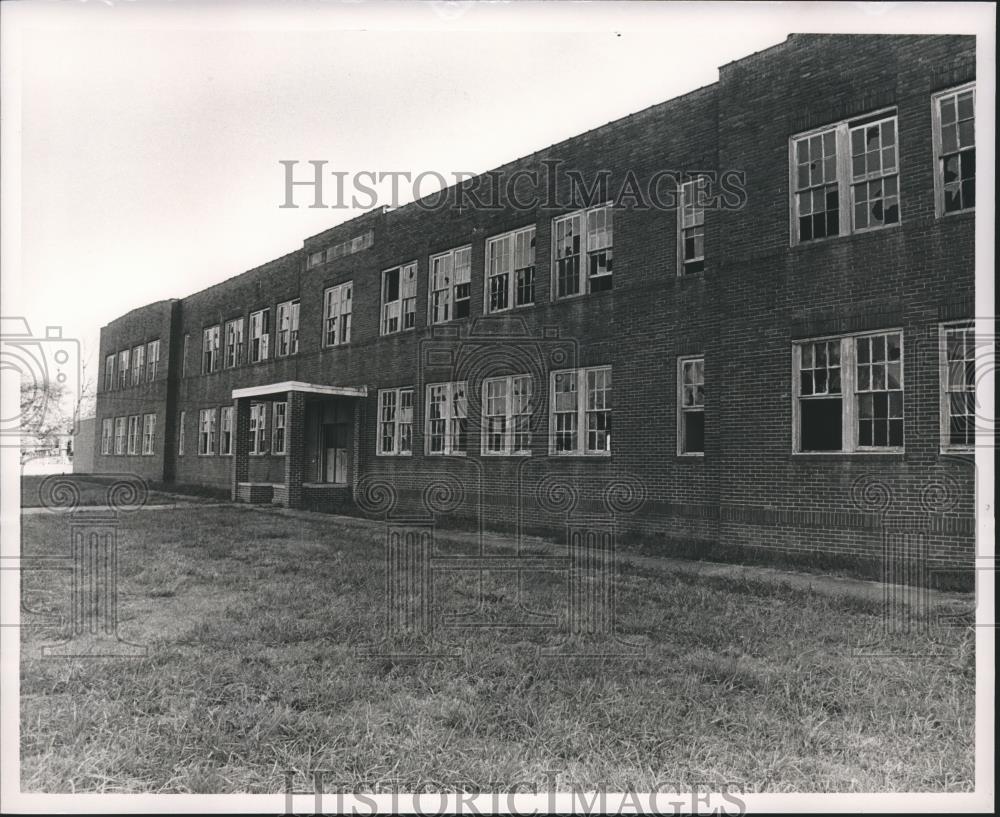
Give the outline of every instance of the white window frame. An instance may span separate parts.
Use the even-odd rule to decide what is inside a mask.
[[[537,260],[536,227],[534,224],[490,237],[485,243],[485,261],[484,314],[494,314],[534,305],[537,281]],[[507,306],[492,306],[493,280],[506,276],[506,284],[502,286]],[[519,279],[522,273],[526,275],[530,273],[532,298],[519,303]]]
[[[704,273],[705,211],[702,195],[707,196],[706,180],[703,176],[681,183],[678,193],[676,241],[677,247],[677,275],[682,277]],[[689,234],[697,248],[697,238],[701,238],[701,254],[696,253],[690,258],[686,258],[686,245]],[[689,266],[699,268],[688,271]]]
[[[941,110],[941,102],[948,98],[971,91],[973,106],[973,123],[976,118],[976,82],[972,81],[934,93],[931,98],[932,138],[934,161],[934,178],[935,212],[938,217],[949,216],[974,211],[976,204],[951,211],[945,211],[944,155]],[[957,145],[955,150],[948,154],[959,154],[969,149],[975,154],[976,150],[975,123],[972,145]]]
[[[938,329],[939,353],[939,382],[940,452],[945,453],[969,453],[975,450],[976,416],[976,384],[975,379],[977,351],[974,319],[968,319],[939,324]],[[953,389],[950,385],[950,362],[948,356],[948,334],[955,331],[970,332],[971,358],[963,358],[965,364],[972,363],[973,381],[970,389],[966,383],[963,389]],[[971,394],[973,403],[972,426],[973,442],[966,444],[951,443],[951,395],[958,393]]]
[[[900,187],[901,167],[899,147],[899,125],[897,108],[889,107],[792,135],[788,140],[790,240],[792,246],[809,245],[857,234],[899,227],[902,223],[902,200]],[[797,143],[832,132],[834,145],[834,180],[824,179],[823,187],[835,186],[838,194],[838,230],[836,234],[802,240],[799,236],[800,192],[813,189],[819,185],[798,186]],[[894,133],[893,154],[895,164],[892,172],[874,171],[855,178],[852,165],[852,134],[859,129],[879,126],[892,121]],[[894,222],[858,227],[855,223],[856,185],[894,177],[897,218]],[[884,157],[885,146],[881,146],[880,158]]]
[[[383,270],[381,274],[380,301],[381,305],[380,316],[380,334],[384,336],[415,329],[416,323],[417,275],[417,260]],[[387,276],[394,272],[398,272],[398,296],[393,300],[387,300]],[[395,328],[389,329],[393,320],[397,321]],[[404,293],[404,278],[408,286]],[[406,326],[407,318],[411,318],[410,325]]]
[[[703,434],[703,451],[687,451],[685,415],[693,413],[701,413],[704,419],[705,412],[704,397],[705,384],[704,380],[705,366],[705,359],[703,354],[678,357],[676,375],[677,381],[676,399],[677,411],[677,456],[690,457],[704,457],[704,430]],[[693,388],[693,393],[697,396],[697,386],[702,385],[702,403],[692,402],[689,406],[686,396],[689,386],[685,378],[685,366],[701,363],[702,379],[700,385],[696,382],[689,385]]]
[[[425,386],[425,422],[424,427],[425,455],[430,456],[466,456],[470,440],[468,424],[468,385],[466,381],[456,381],[430,384]],[[442,409],[442,417],[432,418],[431,406],[437,393],[445,398],[439,401]],[[444,423],[444,435],[432,435],[432,423]],[[432,436],[441,436],[442,449],[437,451],[433,450]],[[465,447],[460,447],[459,439],[464,439]]]
[[[155,453],[154,448],[156,419],[156,413],[143,414],[142,439],[142,455],[152,455]]]
[[[202,374],[209,374],[219,370],[220,358],[221,328],[219,324],[203,328]]]
[[[281,358],[297,354],[299,346],[299,324],[300,302],[299,298],[277,304],[276,318],[277,330],[276,357]]]
[[[797,456],[833,456],[879,454],[901,454],[905,452],[906,436],[906,344],[902,327],[892,328],[837,335],[830,335],[798,339],[792,343],[792,453]],[[900,343],[899,389],[883,389],[878,391],[899,391],[901,395],[901,416],[903,431],[903,444],[898,446],[860,445],[858,399],[859,395],[866,392],[858,389],[858,374],[857,341],[861,339],[898,334]],[[800,400],[809,398],[800,395],[801,383],[801,354],[803,345],[837,341],[840,343],[841,413],[841,450],[802,450],[801,445],[801,419]]]
[[[130,349],[119,351],[118,358],[118,374],[117,381],[119,389],[123,389],[128,387],[128,380],[130,372]]]
[[[223,366],[227,369],[237,367],[243,362],[244,352],[244,316],[227,320],[224,325],[224,359]]]
[[[114,455],[125,455],[126,449],[127,433],[126,428],[127,418],[123,416],[115,418],[115,436]]]
[[[140,344],[132,348],[131,357],[131,386],[138,386],[142,381],[142,377],[144,373],[145,363],[145,344]]]
[[[273,418],[272,443],[271,453],[274,455],[286,455],[287,437],[286,431],[287,425],[287,415],[288,403],[285,401],[277,401],[272,404],[273,408],[272,412]]]
[[[185,333],[183,338],[181,364],[181,377],[183,378],[187,376],[190,333]]]
[[[249,327],[249,346],[250,363],[256,363],[267,361],[270,355],[269,341],[270,337],[270,308],[262,308],[251,313]]]
[[[113,390],[115,385],[115,363],[117,355],[114,352],[105,357],[104,384],[104,390],[108,392]]]
[[[128,417],[128,427],[127,446],[126,453],[130,456],[138,455],[140,448],[140,415],[132,415]]]
[[[430,325],[441,324],[471,317],[471,245],[464,245],[430,256],[428,275],[428,321]],[[466,304],[467,315],[455,317],[455,306],[460,300]],[[461,286],[465,287],[466,294],[464,298],[458,298],[458,291]]]
[[[220,456],[231,456],[233,452],[233,428],[234,406],[223,406],[220,410]]]
[[[551,272],[551,301],[563,300],[613,288],[614,224],[614,211],[610,201],[596,206],[582,209],[553,218],[551,224],[551,247],[552,251]],[[577,272],[577,291],[559,295],[559,276],[558,267],[560,259],[557,248],[561,225],[577,220],[576,233],[579,237],[579,266]],[[607,271],[598,275],[590,275],[590,257],[601,253],[607,254],[612,265]],[[608,279],[611,283],[611,287],[594,290],[591,282],[595,279]],[[603,221],[603,229],[597,225],[599,215]]]
[[[179,414],[178,446],[178,456],[183,456],[185,453],[185,435],[186,411],[182,410]]]
[[[589,449],[589,432],[587,419],[589,414],[607,414],[610,423],[613,417],[613,405],[602,409],[589,409],[589,377],[591,373],[605,372],[611,377],[612,368],[609,364],[608,365],[559,370],[550,372],[549,409],[549,455],[557,456],[611,457],[610,432],[606,432],[609,439],[608,447],[603,449]],[[569,450],[557,450],[557,415],[570,413],[556,410],[556,382],[558,376],[573,376],[575,380],[576,405],[574,410],[576,418],[575,432],[576,436],[576,446]],[[613,378],[607,390],[613,395]],[[581,382],[585,388],[580,389]]]
[[[531,374],[520,374],[485,379],[482,386],[481,454],[488,457],[530,456],[532,452],[532,433],[531,424],[535,408],[534,382]],[[516,411],[514,390],[515,384],[519,384],[521,389],[519,397],[527,401],[527,411]],[[490,438],[496,434],[502,434],[502,447],[498,450],[490,447]],[[494,418],[503,420],[503,432],[490,432],[491,422]],[[502,399],[490,394],[491,386],[503,385]],[[492,411],[493,401],[503,399],[503,413]],[[520,418],[526,418],[527,430],[520,432],[517,427]],[[517,438],[526,438],[526,445],[516,446]]]
[[[216,408],[209,408],[199,410],[199,419],[198,452],[199,456],[211,456],[216,454],[217,418],[218,413]]]
[[[327,348],[349,344],[351,337],[352,307],[353,301],[353,281],[349,281],[327,288],[324,292],[323,346]]]
[[[104,418],[102,422],[101,451],[101,455],[111,455],[114,443],[114,425],[113,418]]]
[[[262,456],[267,454],[267,402],[251,403],[250,410],[250,447],[249,454],[255,456]]]
[[[156,339],[147,343],[146,362],[146,378],[147,382],[151,382],[155,379],[157,371],[160,355],[160,340]]]
[[[412,456],[413,450],[413,435],[415,407],[414,400],[415,390],[411,387],[400,387],[388,389],[381,389],[378,393],[378,410],[376,426],[376,450],[378,456]],[[400,416],[404,395],[408,395],[410,416],[409,449],[405,450],[401,449],[402,437],[401,428],[408,424],[401,421]],[[384,445],[387,435],[383,434],[384,426],[392,424],[391,449],[386,449]],[[386,419],[388,395],[392,395],[392,419]]]

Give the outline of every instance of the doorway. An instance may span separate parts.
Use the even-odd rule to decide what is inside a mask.
[[[322,426],[322,449],[323,453],[322,476],[322,481],[326,483],[347,484],[349,479],[350,424],[345,422],[325,423]]]

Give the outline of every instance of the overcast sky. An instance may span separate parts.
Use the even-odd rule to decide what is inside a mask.
[[[283,196],[282,160],[324,159],[336,170],[480,172],[562,139],[716,80],[718,66],[784,40],[790,31],[865,30],[942,31],[942,8],[896,4],[783,5],[535,3],[503,4],[435,3],[409,5],[339,2],[276,5],[89,2],[84,4],[2,3],[5,149],[11,151],[19,122],[20,162],[5,166],[5,284],[3,314],[26,314],[36,334],[52,323],[84,342],[95,361],[99,326],[142,303],[191,293],[300,247],[303,238],[358,214],[349,210],[279,209]],[[948,31],[972,30],[951,3]],[[20,200],[9,195],[20,171]]]

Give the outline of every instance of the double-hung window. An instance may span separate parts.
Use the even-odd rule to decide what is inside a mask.
[[[794,397],[794,451],[806,452],[903,451],[903,397],[904,391],[902,334],[899,330],[796,342],[793,349]]]
[[[704,357],[681,357],[678,362],[678,442],[677,451],[678,455],[704,455],[705,416],[704,411]]]
[[[250,314],[250,363],[255,363],[267,360],[269,356],[270,318],[270,309],[263,309]]]
[[[349,343],[351,335],[352,301],[353,282],[348,282],[326,289],[324,295],[324,346],[335,346]]]
[[[129,365],[130,361],[130,350],[124,350],[119,353],[118,360],[118,389],[125,389],[128,385],[128,378],[130,369]]]
[[[203,362],[202,373],[209,373],[217,371],[219,366],[220,350],[220,326],[216,325],[203,329]]]
[[[535,268],[536,230],[534,225],[493,237],[486,242],[487,312],[494,313],[521,306],[532,305],[535,299]]]
[[[405,265],[386,270],[382,273],[382,315],[381,334],[386,335],[415,328],[417,281],[417,265],[415,261]]]
[[[138,345],[132,349],[131,356],[132,369],[131,380],[131,384],[134,386],[141,384],[145,361],[145,345]]]
[[[145,414],[143,418],[142,443],[142,455],[150,455],[154,454],[154,445],[156,418],[156,414]]]
[[[128,428],[127,451],[127,455],[135,455],[139,453],[139,426],[140,418],[138,415],[128,416]]]
[[[527,455],[531,453],[531,426],[533,389],[531,375],[515,375],[486,379],[483,383],[482,407],[483,411],[481,449],[484,455]]]
[[[568,297],[586,292],[593,292],[612,289],[613,248],[613,220],[610,204],[597,207],[568,214],[553,219],[553,273],[557,298]]]
[[[898,143],[897,117],[894,110],[838,123],[790,139],[790,178],[792,194],[792,243],[797,244],[835,236],[876,229],[898,223],[900,218]]]
[[[266,403],[252,403],[250,409],[250,454],[258,455],[266,453],[267,448],[266,431],[267,431],[266,414]]]
[[[126,417],[117,417],[115,420],[115,433],[114,454],[121,455],[125,454],[126,434]]]
[[[186,412],[182,410],[179,414],[178,431],[178,450],[177,452],[179,456],[183,456],[185,452],[185,438],[186,416]]]
[[[276,455],[284,455],[286,452],[286,430],[287,402],[282,401],[273,403],[273,420],[274,424],[273,435],[272,453]]]
[[[948,451],[970,451],[975,443],[976,413],[976,364],[975,327],[970,321],[956,324],[941,325],[940,330],[941,394],[941,449]]]
[[[109,418],[102,421],[101,451],[102,455],[111,455],[113,448],[113,420]]]
[[[282,303],[277,305],[277,357],[283,357],[296,354],[298,350],[299,317],[300,303],[299,299]]]
[[[379,390],[378,454],[383,455],[412,455],[413,388]]]
[[[234,406],[226,406],[221,408],[220,413],[220,455],[232,455]]]
[[[689,275],[704,272],[704,189],[701,178],[682,183],[680,190],[678,213],[678,271],[680,275]]]
[[[608,455],[611,450],[611,393],[612,379],[610,366],[558,371],[551,373],[550,427],[549,454]]]
[[[427,403],[425,437],[427,455],[440,455],[465,454],[467,450],[467,383],[463,381],[428,385],[426,389]]]
[[[935,186],[936,208],[938,215],[972,209],[975,205],[975,84],[969,84],[933,95],[932,103],[933,143],[935,158]]]
[[[241,317],[225,322],[225,368],[232,368],[237,366],[243,361],[244,327],[244,319]]]
[[[450,320],[468,317],[470,310],[471,246],[465,246],[432,256],[430,260],[430,287],[431,291],[430,306],[432,324],[443,323]]]
[[[215,453],[216,445],[216,432],[217,412],[214,408],[200,410],[199,421],[199,447],[198,451],[199,455],[210,455]]]
[[[104,374],[104,391],[110,391],[113,389],[114,385],[115,354],[110,354],[106,356]]]
[[[158,364],[160,356],[160,340],[159,339],[148,342],[147,346],[146,361],[146,378],[147,382],[151,382],[156,378]]]

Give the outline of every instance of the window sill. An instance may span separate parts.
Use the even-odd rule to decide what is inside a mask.
[[[935,214],[937,219],[952,219],[966,217],[970,219],[974,219],[976,207],[972,207],[960,210],[948,212],[941,210],[936,210]]]
[[[905,451],[901,449],[893,449],[884,451],[862,450],[844,452],[792,452],[792,459],[805,461],[812,460],[820,461],[845,460],[865,461],[873,458],[904,459]]]
[[[531,452],[507,452],[481,451],[479,455],[483,458],[502,459],[509,459],[516,458],[521,459],[533,456]]]
[[[971,458],[975,458],[976,448],[974,447],[946,447],[942,446],[939,450],[939,455],[958,456],[966,456]]]
[[[550,451],[548,456],[555,458],[568,458],[598,460],[606,460],[611,458],[611,452],[556,452]]]
[[[412,458],[412,452],[408,453],[377,453],[376,456],[378,457],[391,458]]]
[[[705,457],[704,452],[680,452],[676,454],[676,458],[680,460],[695,461],[703,461]]]
[[[502,316],[511,313],[517,312],[518,310],[529,309],[538,305],[532,301],[531,303],[519,304],[501,309],[496,309],[492,310],[486,309],[483,314],[485,316]],[[566,296],[570,298],[577,296]]]
[[[901,220],[893,224],[879,227],[867,228],[856,230],[843,234],[805,241],[797,241],[790,244],[790,249],[805,249],[825,245],[842,240],[891,232],[902,227],[903,222]]]

